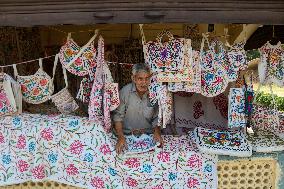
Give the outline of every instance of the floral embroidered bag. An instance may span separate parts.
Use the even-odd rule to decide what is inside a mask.
[[[228,59],[228,69],[227,73],[228,75],[228,79],[231,83],[231,81],[236,81],[238,77],[238,71],[247,69],[248,67],[247,59],[245,50],[244,49],[245,42],[239,42],[241,43],[236,43],[231,46],[230,47],[227,53]]]
[[[245,103],[245,92],[243,88],[231,88],[230,91],[229,96],[228,115],[228,126],[229,128],[240,127],[245,127],[246,125]]]
[[[96,50],[94,46],[94,41],[96,37],[98,34],[98,30],[96,30],[94,36],[82,47],[78,46],[71,37],[71,33],[68,34],[67,41],[61,48],[59,54],[60,61],[65,68],[71,73],[78,76],[84,76],[89,74],[90,70],[90,69],[94,69],[96,64],[95,58],[96,54]]]
[[[80,107],[78,105],[68,90],[68,80],[66,70],[63,66],[62,68],[63,69],[63,73],[65,84],[65,88],[60,91],[57,93],[51,96],[51,98],[52,102],[56,105],[57,109],[63,114],[69,114],[73,112]]]
[[[23,98],[23,100],[29,103],[34,104],[39,104],[45,102],[50,99],[51,96],[54,91],[54,86],[53,81],[55,73],[58,60],[58,53],[55,57],[55,59],[53,69],[53,74],[52,78],[43,70],[42,61],[42,59],[39,59],[39,68],[37,72],[35,74],[27,76],[22,76],[18,75],[17,69],[15,63],[13,66],[14,70],[14,74],[17,79],[17,80],[21,87]]]
[[[11,115],[17,113],[17,110],[15,98],[13,93],[11,83],[9,80],[5,80],[4,78],[6,74],[2,73],[0,73],[0,116],[5,115]]]
[[[224,92],[228,84],[227,72],[225,68],[225,49],[223,48],[223,44],[219,41],[218,40],[214,40],[210,46],[207,36],[204,35],[202,40],[200,56],[201,76],[201,94],[205,96],[210,97],[216,96],[221,93]],[[204,46],[206,40],[210,49],[206,50],[205,51]],[[219,46],[218,50],[219,52],[215,51],[215,47]]]
[[[281,44],[280,40],[277,45],[271,45],[268,40],[268,42],[262,46],[259,50],[260,54],[260,62],[258,65],[259,79],[261,84],[269,84],[273,83],[283,88],[284,84],[284,50],[281,45]]]

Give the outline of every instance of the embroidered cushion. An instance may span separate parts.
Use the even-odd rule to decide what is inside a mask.
[[[217,130],[208,129],[199,127],[196,127],[193,132],[194,134],[194,139],[200,151],[204,153],[223,155],[226,155],[242,157],[247,157],[252,155],[252,147],[251,145],[246,138],[245,134],[243,132],[239,131]]]
[[[16,101],[15,100],[10,81],[4,80],[4,73],[2,73],[0,77],[0,111],[0,115],[9,115],[17,113]]]

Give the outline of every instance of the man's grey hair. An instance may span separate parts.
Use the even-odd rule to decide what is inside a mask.
[[[132,75],[136,75],[137,73],[142,72],[150,73],[150,67],[149,69],[148,65],[141,63],[137,63],[139,64],[134,64],[132,68]]]

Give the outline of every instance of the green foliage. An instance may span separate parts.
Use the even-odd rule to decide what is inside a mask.
[[[263,93],[265,92],[260,92],[256,97],[256,102],[265,106],[269,107],[273,107],[273,99],[271,94]],[[284,97],[279,97],[276,95],[274,95],[278,110],[280,111],[284,111]]]

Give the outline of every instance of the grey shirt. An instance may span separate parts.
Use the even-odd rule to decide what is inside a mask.
[[[130,83],[122,88],[119,93],[120,97],[120,104],[118,108],[114,112],[113,117],[113,121],[119,121],[123,122],[123,130],[124,134],[131,134],[132,130],[139,129],[145,129],[145,133],[153,133],[153,128],[157,126],[158,120],[158,105],[152,106],[150,102],[148,93],[143,95],[142,100],[139,96],[136,91],[136,87],[134,83]]]

